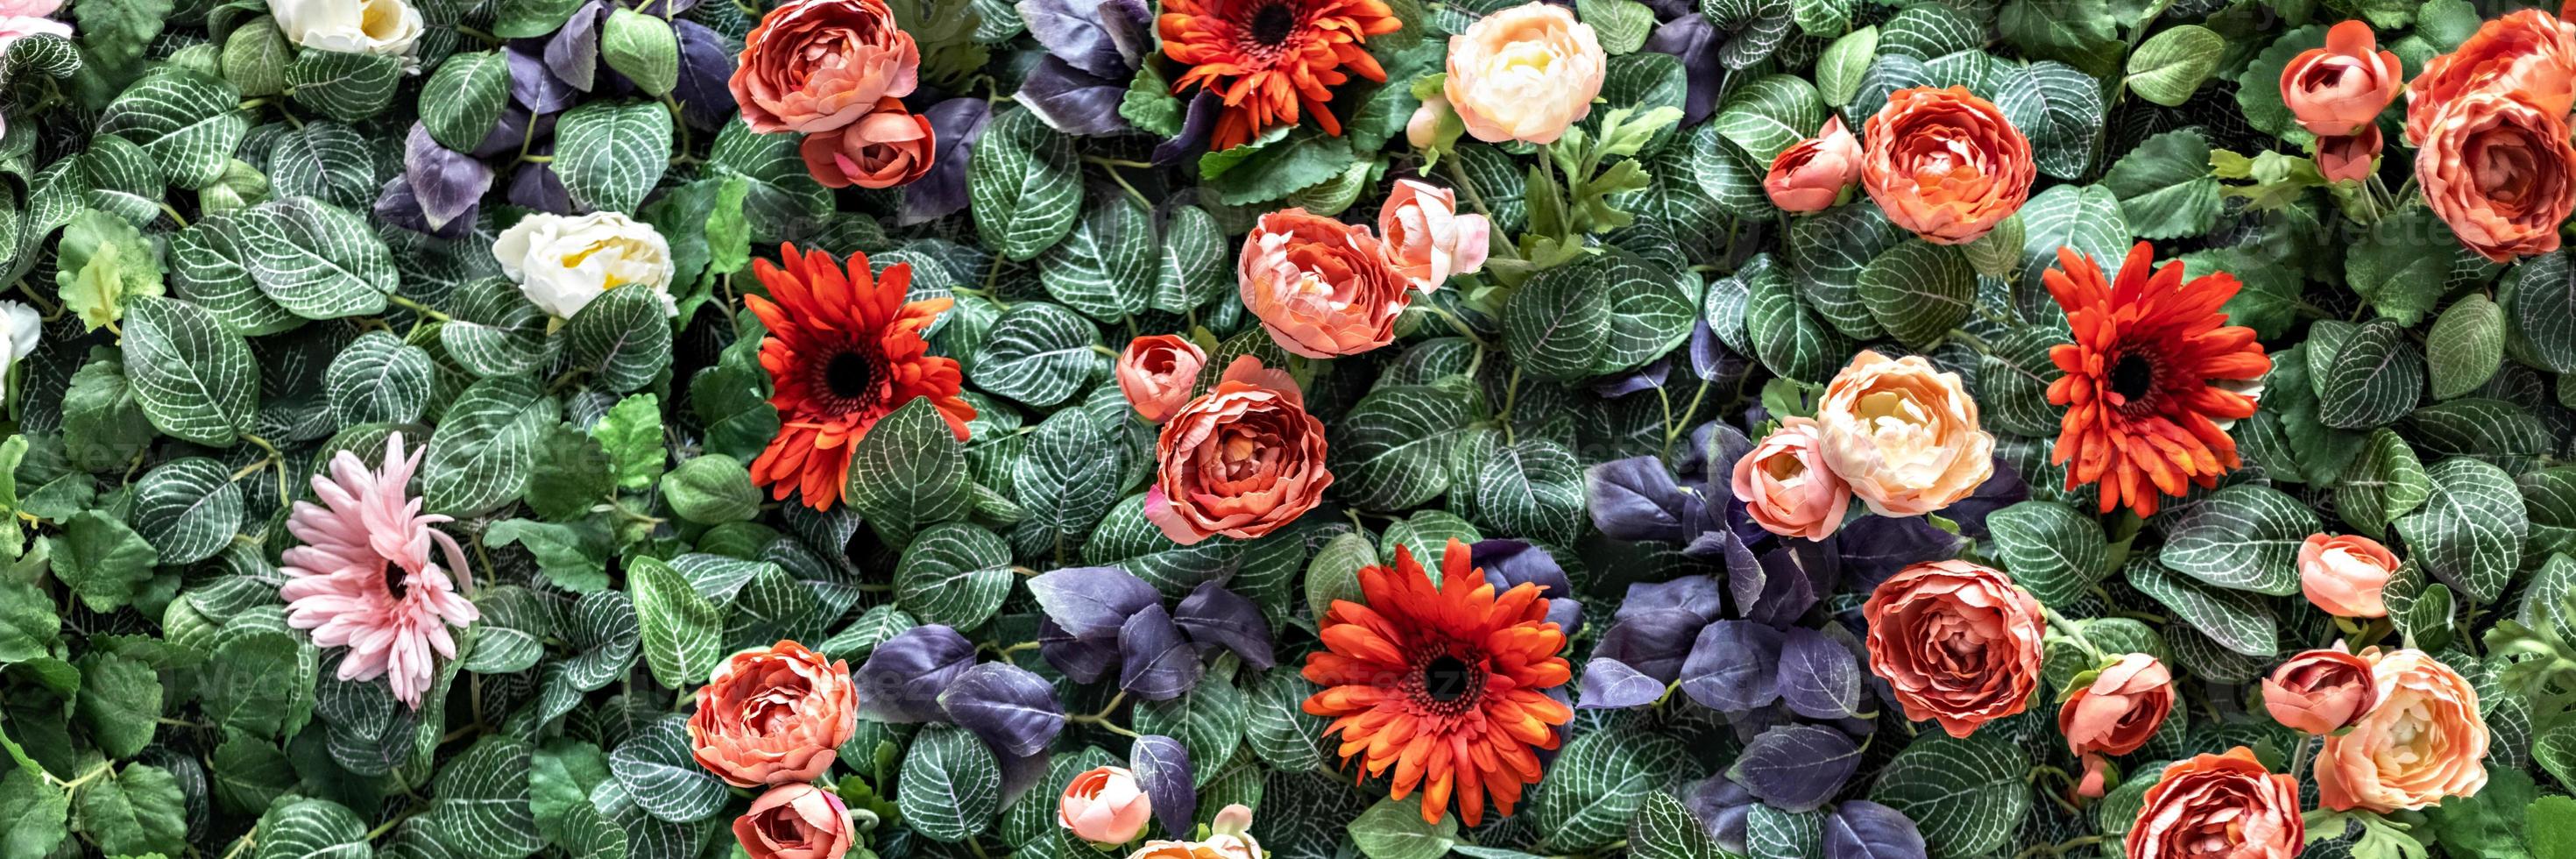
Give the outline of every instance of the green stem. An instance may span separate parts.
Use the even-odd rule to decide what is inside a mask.
[[[389,303],[412,311],[417,314],[443,323],[453,321],[452,317],[443,312],[412,299],[396,294],[388,294],[386,297]]]

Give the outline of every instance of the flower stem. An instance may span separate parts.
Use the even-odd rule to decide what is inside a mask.
[[[452,317],[443,312],[412,299],[396,294],[388,294],[386,297],[389,303],[412,311],[417,314],[443,323],[453,321]]]

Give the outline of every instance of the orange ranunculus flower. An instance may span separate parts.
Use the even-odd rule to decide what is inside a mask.
[[[1146,421],[1159,424],[1176,412],[1190,399],[1207,357],[1199,345],[1184,337],[1172,333],[1134,337],[1115,362],[1114,375],[1122,393],[1130,404]]]
[[[2338,810],[2365,809],[2382,813],[2438,805],[2446,797],[2475,795],[2488,781],[2483,761],[2491,735],[2481,717],[2477,693],[2465,678],[2420,650],[2407,649],[2383,653],[2374,647],[2361,655],[2373,663],[2372,679],[2380,700],[2346,733],[2325,737],[2314,770],[2322,805]]]
[[[1517,141],[1543,145],[1555,142],[1574,123],[1586,117],[1605,80],[1607,58],[1593,28],[1563,6],[1530,2],[1492,12],[1476,20],[1466,31],[1449,37],[1443,92],[1471,137],[1490,143]]]
[[[1228,859],[1227,855],[1217,846],[1209,843],[1165,840],[1153,840],[1147,842],[1134,852],[1128,855],[1127,859]]]
[[[1426,293],[1436,290],[1451,275],[1479,272],[1488,257],[1491,228],[1485,215],[1457,212],[1454,191],[1409,179],[1398,179],[1380,210],[1377,223],[1383,239],[1382,246],[1388,260],[1414,287]]]
[[[813,179],[832,189],[851,186],[876,189],[905,185],[926,175],[934,164],[936,142],[929,118],[909,112],[898,98],[881,97],[875,110],[847,125],[804,137],[799,151]]]
[[[1764,192],[1775,206],[1787,212],[1804,214],[1822,211],[1836,204],[1845,190],[1861,179],[1863,152],[1858,141],[1836,115],[1828,119],[1819,134],[1781,151],[1772,161],[1763,182]]]
[[[1257,357],[1237,357],[1210,391],[1186,404],[1164,424],[1157,439],[1158,475],[1144,502],[1145,515],[1173,541],[1189,546],[1216,534],[1241,539],[1258,538],[1288,524],[1317,505],[1333,478],[1325,463],[1325,436],[1322,424],[1304,410],[1302,392],[1287,372],[1263,367]]]
[[[2260,684],[2266,710],[2281,725],[2310,734],[2329,735],[2353,724],[2374,708],[2379,698],[2371,662],[2342,649],[2339,642],[2336,649],[2313,649],[2291,656]]]
[[[2576,102],[2576,26],[2540,10],[2519,10],[2489,21],[2450,53],[2433,57],[2407,86],[2408,105],[2405,132],[2407,142],[2423,147],[2436,125],[2464,97],[2478,93],[2501,94],[2519,100],[2543,113],[2564,118]]]
[[[2146,743],[2161,726],[2175,704],[2170,671],[2150,654],[2131,653],[2100,669],[2090,684],[2075,691],[2060,707],[2056,722],[2071,751],[2081,759],[2085,773],[2075,792],[2084,797],[2101,797],[2104,792],[2108,756],[2130,754]]]
[[[1827,384],[1815,417],[1821,437],[1822,460],[1872,511],[1884,516],[1912,516],[1937,511],[1973,493],[1992,474],[1994,438],[1980,428],[1978,407],[1955,373],[1941,372],[1920,355],[1891,360],[1873,351],[1863,351]]]
[[[2367,22],[2349,19],[2330,28],[2325,47],[2304,51],[2285,67],[2279,81],[2283,99],[2304,129],[2322,138],[2353,135],[2373,122],[2393,99],[2404,81],[2401,63],[2394,53],[2377,49],[2375,37]]]
[[[836,750],[854,732],[858,701],[846,662],[833,662],[793,641],[781,641],[769,648],[739,652],[718,667],[709,683],[698,692],[696,710],[687,724],[693,756],[700,765],[737,787],[810,781],[824,773],[835,760]]]
[[[1059,800],[1059,825],[1076,837],[1093,844],[1117,845],[1132,841],[1142,833],[1151,819],[1152,810],[1149,798],[1138,785],[1132,772],[1122,767],[1102,766],[1081,773],[1068,783]]]
[[[1385,259],[1383,247],[1367,228],[1308,213],[1301,207],[1264,214],[1244,242],[1237,267],[1241,300],[1282,348],[1303,357],[1320,358],[1359,354],[1392,342],[1395,322],[1412,298],[1408,278]]]
[[[2427,134],[2418,152],[2415,165],[2426,202],[2469,249],[2496,263],[2551,252],[2560,246],[2559,228],[2576,208],[2576,147],[2570,146],[2564,106],[2552,112],[2507,94],[2481,92],[2458,98]]]
[[[2358,134],[2336,137],[2319,137],[2316,141],[2316,167],[2326,180],[2336,182],[2365,180],[2372,174],[2383,145],[2383,135],[2376,125],[2366,125]]]
[[[802,782],[773,787],[755,800],[746,813],[736,819],[731,827],[745,853],[752,859],[841,859],[853,844],[854,835],[846,807],[836,793]]]
[[[2269,773],[2248,748],[2238,746],[2223,754],[2202,754],[2167,765],[2158,782],[2149,790],[2123,845],[2128,859],[2186,859],[2221,856],[2231,859],[2294,859],[2302,850],[2305,834],[2295,777]]]
[[[891,8],[882,0],[791,0],[769,11],[746,36],[738,66],[729,80],[729,88],[751,130],[758,132],[825,132],[848,125],[877,108],[880,98],[910,95],[917,85],[919,54],[914,38],[897,27]]]
[[[1862,606],[1868,627],[1866,643],[1872,672],[1888,682],[1908,720],[1936,720],[1952,737],[1966,737],[1984,722],[2020,713],[2027,707],[2040,677],[2045,622],[2041,605],[2001,571],[1962,560],[1942,560],[1910,565],[1881,583]]]
[[[2387,615],[2382,593],[2400,562],[2384,545],[2365,536],[2313,534],[2304,540],[2296,555],[2303,593],[2311,603],[2332,615],[2351,618],[2375,618]]]
[[[2017,211],[2027,199],[2036,174],[2030,143],[1994,105],[1962,88],[1915,87],[1891,93],[1885,106],[1865,123],[1861,180],[1863,188],[1895,224],[1935,244],[1963,244],[1977,239]]]
[[[1747,514],[1763,528],[1777,534],[1822,541],[1840,527],[1849,506],[1850,489],[1823,461],[1821,435],[1813,419],[1792,416],[1784,419],[1780,428],[1761,440],[1750,453],[1738,459],[1731,474],[1731,491],[1746,504]]]

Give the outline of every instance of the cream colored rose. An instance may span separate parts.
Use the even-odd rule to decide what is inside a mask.
[[[13,301],[0,301],[0,403],[5,403],[9,390],[9,381],[16,364],[28,357],[36,348],[40,340],[42,321],[38,312],[25,304]]]
[[[1992,474],[1993,437],[1980,429],[1978,408],[1955,373],[1941,372],[1920,355],[1891,360],[1873,351],[1863,351],[1827,385],[1815,418],[1823,436],[1823,460],[1875,514],[1887,516],[1913,516],[1937,511],[1973,493]]]
[[[1606,56],[1590,25],[1579,23],[1566,7],[1534,2],[1492,13],[1472,24],[1465,33],[1450,37],[1443,93],[1473,137],[1493,144],[1514,139],[1540,145],[1555,142],[1571,124],[1585,118],[1601,88],[1606,70]]]
[[[291,42],[305,48],[340,53],[372,54],[408,57],[424,31],[423,15],[407,0],[267,0],[278,27]]]
[[[2340,811],[2360,808],[2383,813],[2440,804],[2445,797],[2471,797],[2484,787],[2488,777],[2483,762],[2491,736],[2480,715],[2478,697],[2473,687],[2452,669],[2419,650],[2406,649],[2382,653],[2374,649],[2361,654],[2372,661],[2379,702],[2344,734],[2326,736],[2314,768],[2321,804]]]
[[[668,290],[674,271],[669,245],[653,226],[612,211],[572,217],[541,213],[530,213],[500,235],[492,248],[505,273],[518,283],[527,299],[556,317],[569,319],[608,289],[631,286],[656,292],[667,313],[676,316],[676,305]]]

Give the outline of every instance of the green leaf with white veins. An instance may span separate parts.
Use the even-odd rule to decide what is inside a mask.
[[[1008,110],[993,116],[975,145],[976,157],[968,161],[967,182],[970,207],[979,234],[988,247],[1012,260],[1028,261],[1059,242],[1072,228],[1079,215],[1083,183],[1070,139],[1046,126],[1031,110]]]
[[[482,380],[468,387],[449,408],[429,440],[429,448],[420,483],[427,511],[470,517],[491,510],[519,497],[532,470],[536,447],[544,432],[557,422],[560,411],[555,401],[538,390],[534,380],[514,376]]]
[[[128,378],[136,401],[154,426],[170,436],[213,446],[229,446],[248,428],[256,405],[259,373],[245,340],[225,328],[208,312],[185,302],[162,298],[140,298],[129,308],[123,343]]]
[[[288,88],[296,103],[342,122],[357,122],[374,117],[392,103],[403,74],[403,58],[387,55],[306,50],[284,69]]]
[[[1341,420],[1327,425],[1329,466],[1350,504],[1369,511],[1401,511],[1422,504],[1450,490],[1450,478],[1445,467],[1450,449],[1479,416],[1481,409],[1472,393],[1438,385],[1400,385],[1380,388],[1363,397]]]
[[[895,801],[905,823],[929,840],[952,843],[963,841],[987,830],[1000,806],[1002,772],[992,752],[972,734],[954,726],[925,728],[906,751],[896,783]]]
[[[582,307],[564,327],[571,357],[582,366],[594,368],[593,380],[600,386],[615,393],[632,392],[647,385],[670,365],[674,341],[667,295],[641,284],[609,289]]]
[[[1115,322],[1144,310],[1156,284],[1161,247],[1154,234],[1152,218],[1140,205],[1122,195],[1096,197],[1078,225],[1066,237],[1039,257],[1038,274],[1049,295],[1067,306],[1104,322]]]
[[[2209,168],[2210,147],[2198,133],[2190,130],[2175,130],[2152,136],[2118,161],[2104,177],[2102,184],[2120,199],[2126,221],[2138,237],[2159,240],[2201,235],[2213,226],[2221,210],[2220,184]]]
[[[1106,370],[1108,358],[1096,351],[1100,331],[1089,320],[1061,306],[1035,301],[1014,304],[995,320],[985,339],[983,349],[968,373],[971,382],[982,390],[1038,407],[1051,406],[1065,401]]]
[[[1419,803],[1413,800],[1382,799],[1348,824],[1347,829],[1352,841],[1368,859],[1437,859],[1448,854],[1458,844],[1458,820],[1455,815],[1444,815],[1438,824],[1425,823],[1422,819]]]
[[[810,176],[799,153],[799,136],[791,134],[758,134],[737,119],[729,122],[718,133],[708,156],[708,165],[715,174],[741,176],[751,184],[743,201],[752,242],[763,245],[806,230],[833,210],[833,194]]]
[[[1956,248],[1909,238],[1877,255],[1860,271],[1856,286],[1861,301],[1891,337],[1911,347],[1925,348],[1967,319],[1977,292],[1977,275],[1964,253]]]
[[[2331,357],[2332,361],[2314,380],[2319,406],[2319,419],[2328,426],[2345,429],[2366,429],[2390,424],[2414,409],[2424,386],[2425,362],[2404,326],[2385,318],[2363,324]]]
[[[421,120],[434,140],[447,149],[465,152],[474,150],[498,123],[507,104],[510,81],[507,61],[498,50],[453,54],[435,67],[422,91],[440,96],[420,101]]]
[[[1868,26],[1843,35],[1830,44],[1816,62],[1815,76],[1821,99],[1828,105],[1839,107],[1849,103],[1858,90],[1863,75],[1875,57],[1879,35],[1877,26]]]
[[[2215,32],[2197,25],[2186,24],[2159,32],[2145,41],[2129,57],[2125,84],[2140,97],[2164,106],[2180,106],[2212,74],[2227,48],[2226,40]]]
[[[251,125],[247,114],[237,109],[242,95],[226,80],[190,69],[170,65],[143,77],[118,96],[99,117],[95,133],[119,135],[139,145],[160,164],[172,184],[191,190],[211,185],[222,173],[234,150]]]
[[[214,460],[203,457],[185,457],[164,463],[147,472],[133,486],[133,508],[129,515],[136,532],[156,547],[161,564],[188,564],[209,558],[231,544],[243,517],[242,487],[232,481],[230,470]]]
[[[432,833],[450,849],[464,855],[489,859],[516,859],[544,847],[530,803],[530,777],[533,753],[526,741],[504,736],[486,736],[440,768],[434,787],[434,800],[426,817]]]
[[[2474,392],[2497,373],[2504,357],[2505,324],[2502,309],[2483,293],[2472,293],[2455,302],[2438,317],[2427,335],[2426,345],[2432,392],[2435,399],[2449,399]]]
[[[648,556],[635,558],[628,566],[629,585],[633,593],[644,655],[656,679],[666,687],[686,689],[702,684],[721,658],[723,613],[694,590],[687,581],[663,561]]]
[[[2295,593],[2299,590],[2298,549],[2307,536],[2319,532],[2322,524],[2310,507],[2281,491],[2258,485],[2238,485],[2221,489],[2184,511],[2168,527],[2168,543],[2158,559],[2167,568],[2217,586],[2279,596]]]
[[[1160,254],[1150,305],[1155,309],[1171,313],[1184,313],[1209,302],[1235,287],[1234,273],[1224,235],[1211,216],[1201,208],[1187,204],[1175,206],[1165,215]]]
[[[2426,471],[2433,491],[2419,509],[2395,522],[2399,534],[2412,553],[2408,558],[2473,602],[2496,602],[2520,567],[2531,522],[2513,478],[2496,466],[2470,458],[2456,457],[2440,461]]]
[[[406,344],[388,331],[372,331],[361,336],[333,360],[324,377],[336,419],[344,426],[371,423],[408,423],[418,420],[433,394],[434,366],[427,350]]]
[[[376,157],[366,138],[350,126],[321,119],[275,134],[267,148],[266,175],[270,178],[276,198],[311,197],[346,210],[365,210],[372,206],[383,184],[378,177]]]
[[[2098,522],[2065,505],[2047,501],[2023,501],[1993,512],[1987,521],[1995,547],[1995,555],[2012,577],[2045,605],[2070,605],[2085,596],[2109,571],[2108,545]]]
[[[244,254],[244,264],[263,292],[284,309],[308,319],[330,319],[383,312],[399,278],[388,249],[363,218],[323,202],[307,198],[286,198],[255,206],[238,216],[238,247]]]
[[[915,398],[880,420],[853,447],[845,494],[850,506],[891,543],[902,544],[921,526],[964,517],[971,502],[963,448],[946,420],[927,398]]]
[[[1924,731],[1917,735],[1881,772],[1867,796],[1915,821],[1934,856],[1977,856],[2005,846],[2030,810],[2033,795],[2023,782],[2029,766],[2028,754],[2014,744],[1985,734],[1955,739],[1940,731]]]
[[[1712,120],[1720,134],[1766,165],[1783,150],[1815,134],[1824,122],[1826,109],[1814,85],[1796,75],[1776,74],[1758,78],[1733,93]]]
[[[590,101],[565,113],[557,126],[556,159],[552,165],[575,205],[588,209],[634,213],[668,167],[674,140],[672,115],[659,104],[641,101]]]
[[[2080,178],[2091,169],[2097,144],[2105,132],[2107,107],[2099,80],[2075,68],[2052,61],[2039,61],[2012,71],[1997,84],[1996,104],[2014,124],[2029,137],[2036,166],[2042,173],[2062,179]]]

